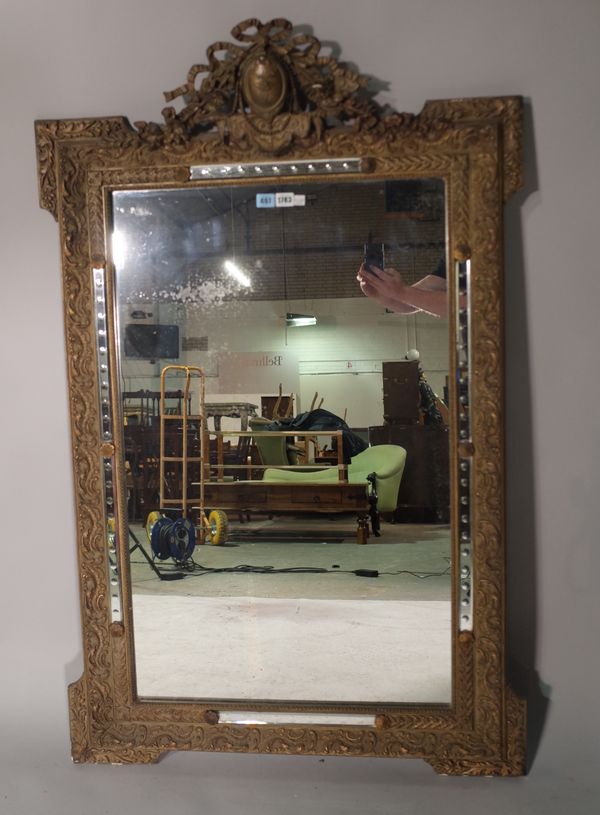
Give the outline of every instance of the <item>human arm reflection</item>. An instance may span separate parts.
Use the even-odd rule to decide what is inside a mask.
[[[402,314],[409,314],[421,311],[437,317],[446,317],[448,308],[445,274],[445,265],[442,260],[434,274],[427,275],[413,285],[406,284],[398,271],[390,267],[382,269],[372,266],[367,270],[364,263],[360,266],[357,277],[361,290],[365,295],[379,303],[389,310]]]

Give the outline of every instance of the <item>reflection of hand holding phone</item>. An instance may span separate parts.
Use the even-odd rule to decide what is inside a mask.
[[[364,247],[364,268],[366,272],[373,273],[372,266],[382,270],[384,269],[384,243],[367,243]]]

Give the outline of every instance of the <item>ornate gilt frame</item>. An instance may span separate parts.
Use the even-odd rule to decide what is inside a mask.
[[[427,102],[419,115],[384,112],[367,91],[367,81],[322,52],[316,37],[295,34],[287,20],[246,20],[231,31],[236,43],[216,43],[207,50],[207,64],[193,66],[184,85],[165,95],[168,102],[183,97],[182,109],[165,108],[163,124],[137,122],[133,128],[124,117],[36,122],[41,206],[52,213],[60,225],[83,635],[84,673],[69,689],[73,759],[77,762],[151,762],[167,751],[183,749],[280,753],[422,757],[441,773],[514,775],[524,773],[525,705],[506,683],[505,610],[502,203],[521,186],[522,105],[520,97],[461,99]],[[324,159],[344,156],[362,157],[375,175],[440,176],[447,181],[451,246],[457,259],[471,258],[472,269],[472,383],[471,432],[467,441],[452,432],[452,493],[455,497],[460,458],[472,461],[473,631],[453,629],[453,703],[449,706],[362,706],[374,714],[376,726],[286,725],[238,725],[218,723],[218,714],[206,703],[140,700],[136,698],[127,558],[121,553],[124,622],[110,623],[103,471],[105,460],[120,461],[120,440],[107,443],[102,439],[95,339],[92,268],[108,269],[108,194],[116,187],[140,185],[188,186],[192,165],[280,159]],[[121,469],[115,467],[115,498],[119,535],[125,540],[125,487]],[[457,508],[453,506],[454,556],[458,557]],[[293,710],[322,711],[325,706],[316,704]]]

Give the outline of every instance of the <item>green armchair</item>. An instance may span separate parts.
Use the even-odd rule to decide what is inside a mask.
[[[368,483],[368,476],[375,473],[375,487],[377,495],[377,512],[392,512],[396,509],[399,489],[406,460],[406,450],[400,446],[383,444],[370,447],[353,457],[348,467],[348,482],[352,484]],[[322,470],[312,471],[283,470],[275,468],[266,469],[263,476],[264,482],[313,483],[330,483],[339,481],[337,465]]]
[[[254,417],[249,420],[249,426],[252,431],[257,431],[257,435],[252,436],[262,462],[265,465],[277,465],[284,466],[297,464],[299,448],[289,442],[289,437],[268,434],[263,432],[263,436],[258,434],[274,421],[263,417]]]

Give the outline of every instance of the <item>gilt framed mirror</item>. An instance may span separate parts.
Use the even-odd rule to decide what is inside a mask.
[[[519,96],[426,102],[418,115],[384,110],[369,91],[367,80],[324,52],[315,36],[296,32],[288,21],[250,19],[233,28],[230,41],[212,44],[181,86],[167,94],[162,124],[107,118],[36,122],[41,205],[58,219],[61,242],[83,637],[84,675],[69,688],[73,760],[80,762],[151,762],[172,749],[420,757],[445,774],[512,775],[524,772],[525,706],[506,680],[503,406],[503,204],[521,185],[522,104]]]

